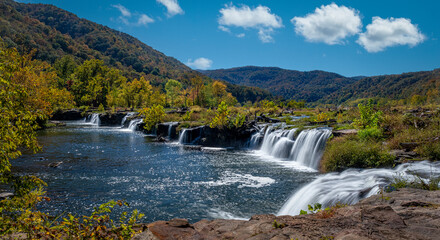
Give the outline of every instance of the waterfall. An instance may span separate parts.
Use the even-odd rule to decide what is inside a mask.
[[[324,150],[327,139],[330,137],[331,133],[330,129],[326,128],[321,128],[305,130],[300,133],[296,139],[295,138],[296,129],[287,130],[279,129],[274,130],[274,126],[268,126],[263,135],[262,131],[253,135],[250,140],[250,146],[254,147],[258,145],[259,140],[264,135],[260,150],[263,153],[274,157],[288,159],[299,163],[310,168],[317,169]]]
[[[173,128],[173,127],[178,125],[180,123],[176,122],[169,122],[164,124],[168,125],[168,132],[167,136],[170,140],[171,139],[173,134],[172,135],[173,131],[172,132]],[[179,137],[179,141],[180,143],[180,139]]]
[[[196,128],[186,129],[182,129],[179,135],[179,143],[182,144],[196,144],[201,137],[203,131],[203,127],[194,127]]]
[[[319,162],[322,156],[325,146],[327,140],[332,133],[329,129],[312,129],[310,130],[306,130],[301,132],[297,138],[292,148],[291,147],[290,159],[295,161],[305,166],[315,169],[319,168]]]
[[[121,122],[121,127],[124,127],[124,125],[127,120],[127,118],[132,116],[136,113],[134,112],[131,112],[127,113],[124,117]]]
[[[188,139],[187,132],[188,129],[182,129],[180,133],[179,139],[179,143],[182,144],[184,144],[188,142],[187,139]]]
[[[100,118],[98,113],[93,113],[92,115],[88,115],[84,120],[84,123],[88,125],[99,126],[101,123]]]
[[[301,210],[307,210],[309,204],[321,203],[323,208],[334,205],[337,203],[346,204],[354,204],[358,202],[362,199],[377,194],[381,188],[389,184],[394,177],[404,178],[411,181],[416,178],[412,173],[416,173],[425,180],[431,177],[436,177],[440,176],[440,162],[431,163],[425,160],[424,162],[406,163],[399,166],[394,169],[376,169],[362,170],[350,169],[340,173],[331,173],[320,176],[312,182],[303,187],[291,196],[279,211],[277,215],[298,215]]]
[[[290,151],[294,143],[294,136],[296,129],[286,130],[281,130],[283,129],[273,131],[273,127],[269,126],[266,131],[261,148],[261,151],[269,155],[280,158],[285,158],[289,157]]]
[[[143,121],[143,119],[139,118],[140,119],[135,119],[131,120],[129,124],[128,129],[132,131],[136,131],[138,129],[138,125],[142,123]]]

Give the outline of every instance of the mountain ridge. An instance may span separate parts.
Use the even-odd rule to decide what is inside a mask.
[[[194,77],[201,77],[205,83],[213,80],[190,68],[176,59],[159,52],[152,47],[127,34],[77,16],[75,14],[49,4],[43,4],[21,3],[10,0],[0,0],[0,37],[8,47],[15,47],[22,53],[34,52],[34,58],[54,64],[57,60],[67,55],[72,56],[77,63],[92,59],[102,60],[104,64],[121,70],[123,75],[131,79],[143,77],[154,85],[163,88],[168,79],[176,79],[186,86],[191,83],[190,79]],[[258,98],[272,97],[269,92],[262,89],[228,85],[228,90],[234,91],[234,96],[240,101],[254,101]]]
[[[336,73],[327,72],[319,70],[309,71],[305,72],[294,70],[283,69],[278,67],[269,67],[246,66],[226,69],[209,70],[199,71],[207,76],[216,79],[220,79],[235,84],[247,86],[259,87],[268,90],[276,95],[280,95],[288,99],[292,98],[298,100],[305,100],[308,102],[315,102],[321,99],[326,95],[337,90],[339,88],[343,87],[356,81],[355,79],[345,77]]]

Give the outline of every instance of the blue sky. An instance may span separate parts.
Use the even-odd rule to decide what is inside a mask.
[[[334,72],[347,76],[392,74],[406,72],[428,70],[440,67],[440,29],[438,25],[440,21],[440,1],[378,0],[325,1],[317,0],[302,1],[296,0],[249,0],[233,1],[211,0],[24,0],[19,2],[42,3],[49,3],[72,12],[81,17],[127,33],[169,56],[174,57],[193,68],[217,69],[251,65],[260,66],[273,66],[301,71],[320,70]]]

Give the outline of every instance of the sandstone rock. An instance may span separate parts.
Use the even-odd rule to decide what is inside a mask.
[[[136,238],[140,239],[245,239],[262,240],[270,239],[277,240],[284,239],[288,240],[293,239],[337,239],[346,240],[359,239],[363,240],[370,239],[437,239],[440,234],[440,191],[434,191],[430,192],[416,189],[401,189],[401,190],[370,197],[355,205],[336,209],[330,214],[319,213],[306,215],[294,216],[254,215],[249,221],[216,219],[217,220],[203,220],[191,225],[185,219],[174,219],[168,222],[160,221],[148,225],[148,230],[142,235],[150,238]],[[275,220],[278,227],[274,227]]]

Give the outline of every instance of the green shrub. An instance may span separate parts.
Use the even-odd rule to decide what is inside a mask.
[[[382,148],[381,144],[377,143],[359,141],[356,139],[350,139],[346,137],[342,137],[340,138],[336,138],[329,142],[328,143],[324,153],[321,165],[322,170],[326,172],[335,171],[340,171],[349,168],[372,168],[389,166],[393,165],[395,157],[390,154]]]
[[[361,117],[354,120],[354,125],[359,128],[362,129],[368,128],[377,127],[382,118],[383,113],[380,111],[376,111],[374,108],[372,99],[369,99],[367,105],[359,104],[358,105],[359,112]]]
[[[210,127],[213,128],[217,128],[222,129],[225,127],[227,127],[229,120],[230,111],[227,104],[223,101],[222,101],[218,107],[215,117],[212,120],[210,124]]]
[[[145,126],[143,127],[147,130],[151,130],[156,124],[161,123],[165,115],[164,109],[162,105],[155,105],[149,108],[144,108],[140,113],[145,116],[144,120]]]
[[[358,135],[359,139],[364,141],[373,140],[377,141],[382,139],[383,137],[383,133],[381,129],[377,127],[370,127],[372,128],[368,128],[362,129],[358,131]]]
[[[424,143],[417,147],[415,150],[417,153],[424,157],[426,157],[432,160],[440,160],[440,141],[435,141],[437,142],[430,142]]]

